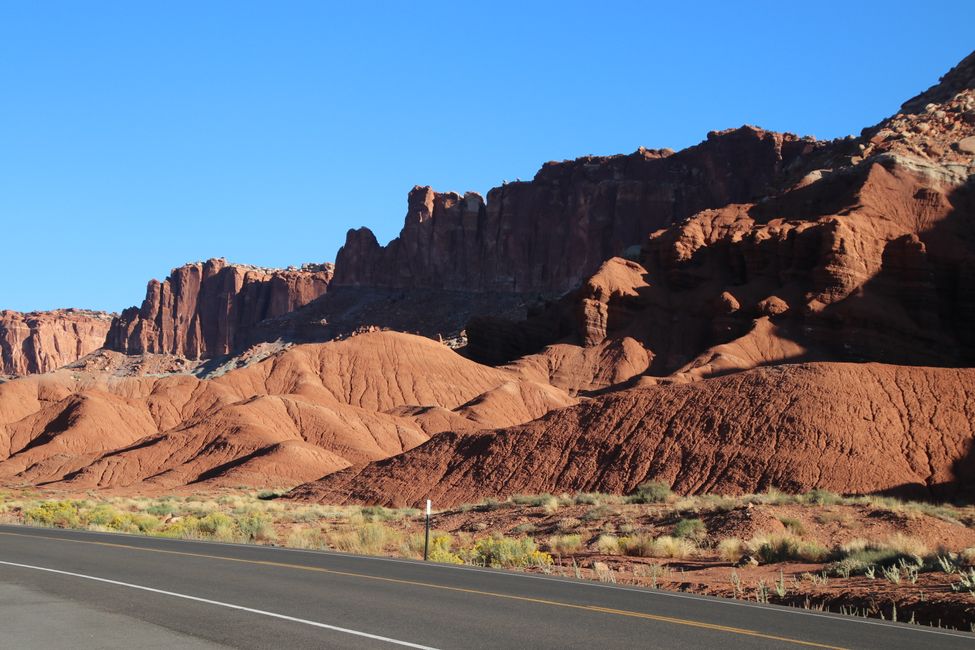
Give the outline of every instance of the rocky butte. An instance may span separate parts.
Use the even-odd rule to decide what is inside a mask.
[[[0,311],[0,375],[19,375],[48,372],[69,363],[102,347],[114,315],[102,312],[74,309],[64,309],[52,311],[23,313],[8,310]]]
[[[289,269],[271,269],[228,263],[223,259],[212,259],[175,268],[164,282],[150,280],[142,306],[127,309],[113,322],[105,344],[108,349],[128,354],[155,353],[173,354],[190,359],[207,359],[239,351],[251,328],[263,320],[287,314],[324,294],[332,278],[333,268],[330,264],[310,265]]]

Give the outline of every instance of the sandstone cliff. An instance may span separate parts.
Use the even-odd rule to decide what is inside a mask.
[[[332,278],[332,265],[307,265],[299,269],[268,269],[227,263],[224,259],[212,259],[202,263],[187,264],[174,270],[164,282],[150,281],[142,307],[125,309],[113,323],[106,342],[106,348],[128,354],[169,353],[192,359],[210,358],[236,352],[247,339],[250,329],[262,321],[291,312],[324,294]]]
[[[486,202],[477,194],[436,193],[430,187],[416,187],[409,195],[406,221],[400,236],[382,248],[367,228],[349,231],[346,242],[336,256],[335,286],[453,289],[523,293],[561,293],[578,285],[606,259],[645,239],[645,235],[705,208],[757,199],[794,171],[798,161],[827,147],[813,139],[745,127],[709,135],[707,141],[682,151],[640,149],[634,154],[605,157],[590,156],[571,161],[546,163],[532,181],[507,183],[489,191]]]
[[[650,358],[647,373],[662,377],[678,371],[704,375],[749,367],[757,358],[744,364],[727,345],[746,335],[752,353],[757,342],[756,318],[770,319],[777,343],[774,347],[787,356],[768,356],[763,363],[808,359],[863,360],[947,366],[975,365],[975,93],[975,78],[969,73],[967,88],[959,88],[960,73],[954,71],[945,77],[955,91],[946,95],[938,85],[921,96],[944,99],[941,103],[926,102],[917,112],[903,111],[864,132],[860,138],[839,141],[801,162],[802,174],[756,200],[706,209],[650,234],[638,251],[629,251],[631,259],[608,262],[571,294],[535,309],[520,323],[492,315],[473,319],[467,329],[471,357],[493,363],[507,362],[559,342],[593,348],[608,339],[627,337],[643,346]],[[955,69],[971,70],[975,55]]]
[[[47,372],[72,362],[103,346],[112,320],[112,314],[84,310],[67,309],[51,311],[23,313],[12,311],[0,311],[0,375],[18,375]]]

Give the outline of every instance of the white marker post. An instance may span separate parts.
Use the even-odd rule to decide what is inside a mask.
[[[426,502],[425,525],[425,534],[424,557],[424,561],[428,560],[430,529],[431,501],[429,498]]]

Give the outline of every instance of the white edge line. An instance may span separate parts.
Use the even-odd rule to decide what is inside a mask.
[[[836,612],[817,612],[784,605],[762,604],[722,597],[706,596],[660,589],[628,587],[560,576],[550,576],[463,565],[445,564],[400,558],[363,555],[327,550],[299,549],[286,547],[174,538],[158,537],[125,533],[112,533],[79,529],[66,529],[10,524],[2,525],[38,531],[53,531],[67,533],[64,540],[70,540],[70,534],[83,533],[92,536],[103,536],[145,540],[150,542],[195,543],[252,550],[269,550],[361,560],[387,562],[439,569],[487,573],[491,575],[559,583],[591,588],[630,592],[647,595],[689,600],[718,605],[740,607],[784,614],[822,618],[832,621],[877,626],[909,632],[939,635],[972,640],[973,635],[958,631],[945,630],[923,625],[911,625],[901,622],[875,620]]]
[[[90,580],[149,592],[227,608],[270,617],[330,630],[406,647],[422,650],[437,650],[431,647],[364,632],[276,613],[174,592],[109,579],[44,567],[5,561],[0,561],[0,565],[4,565],[47,572]]]

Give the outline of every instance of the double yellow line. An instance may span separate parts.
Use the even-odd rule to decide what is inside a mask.
[[[618,616],[636,618],[735,634],[811,647],[845,650],[841,647],[768,634],[752,630],[648,613],[569,603],[559,601],[457,587],[424,582],[349,572],[304,565],[263,560],[254,560],[224,556],[144,547],[117,543],[74,539],[0,531],[0,535],[12,536],[100,546],[156,553],[290,569],[343,576],[389,583],[421,587],[517,601],[528,602],[550,606],[575,609]]]

